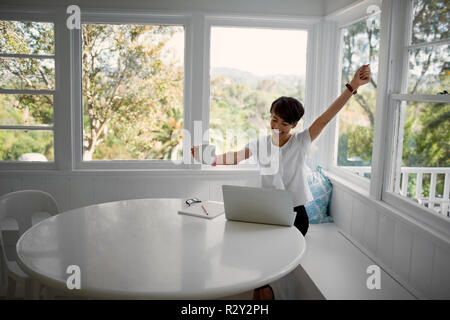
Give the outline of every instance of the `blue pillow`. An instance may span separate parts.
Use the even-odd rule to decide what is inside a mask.
[[[328,177],[324,175],[320,166],[317,166],[316,170],[310,170],[307,174],[307,182],[311,192],[313,196],[313,200],[305,205],[305,207],[309,220],[309,224],[316,224],[320,223],[333,222],[333,218],[329,214],[329,204],[331,197],[332,189],[332,185]]]

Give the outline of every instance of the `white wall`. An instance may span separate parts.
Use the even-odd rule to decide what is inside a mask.
[[[221,188],[222,184],[229,184],[247,186],[260,186],[260,176],[255,172],[251,173],[246,171],[233,173],[227,172],[218,173],[213,171],[208,173],[204,171],[195,174],[186,172],[169,174],[145,172],[140,171],[122,172],[42,172],[20,173],[6,172],[0,173],[0,195],[19,190],[36,189],[48,192],[55,197],[61,210],[64,211],[93,204],[130,199],[147,198],[181,198],[196,197],[203,199],[222,201],[222,195]]]

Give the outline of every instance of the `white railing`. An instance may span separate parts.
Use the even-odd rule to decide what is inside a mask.
[[[400,179],[398,179],[394,189],[395,192],[403,196],[408,197],[408,181],[411,175],[416,175],[416,187],[414,193],[410,196],[418,201],[418,203],[436,211],[447,217],[450,217],[450,168],[446,167],[402,167]],[[360,176],[371,173],[371,167],[365,166],[347,166],[345,167],[341,167],[354,173]],[[437,180],[438,175],[445,175],[444,182],[443,194],[441,195],[436,194]],[[423,187],[424,175],[430,175],[430,184],[428,197],[423,195]]]

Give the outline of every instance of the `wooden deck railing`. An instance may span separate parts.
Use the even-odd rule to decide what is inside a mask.
[[[450,167],[402,167],[400,176],[394,188],[394,192],[406,197],[416,199],[418,203],[423,205],[436,211],[447,217],[450,217]],[[347,166],[349,167],[342,167],[358,175],[363,176],[371,173],[371,167],[363,166]],[[437,194],[438,179],[438,175],[444,175],[443,186],[443,190],[442,194]],[[415,176],[416,177],[415,188],[414,192],[408,194],[408,181]],[[424,195],[423,183],[428,179],[430,180],[428,194]]]

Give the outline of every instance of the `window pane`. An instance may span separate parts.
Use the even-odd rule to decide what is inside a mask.
[[[54,157],[53,131],[37,130],[29,130],[25,131],[21,130],[0,130],[0,161],[53,161]]]
[[[443,192],[446,184],[450,183],[444,179],[450,179],[450,116],[450,104],[438,103],[409,102],[403,106],[404,126],[403,141],[398,142],[403,146],[401,168],[396,168],[396,179],[391,189],[404,196],[415,199],[419,202],[447,216],[448,214],[449,195],[444,195]]]
[[[449,20],[450,22],[449,4],[448,0],[414,0],[413,5],[413,18],[412,41],[413,44],[440,40],[449,38]]]
[[[84,143],[83,160],[126,160],[167,159],[178,160],[182,158],[183,98],[184,64],[184,28],[180,26],[130,25],[90,25],[82,25],[82,71],[84,131],[83,137]]]
[[[370,179],[373,139],[374,122],[376,103],[377,73],[378,67],[378,58],[380,35],[380,13],[367,19],[356,23],[342,29],[343,41],[341,85],[341,91],[346,89],[345,84],[350,82],[354,74],[359,67],[364,64],[370,63],[371,73],[371,82],[368,84],[358,89],[358,94],[353,96],[338,115],[338,128],[337,165],[356,174]]]
[[[19,54],[30,54],[49,55],[54,53],[54,36],[53,23],[33,22],[7,21],[0,21],[0,53]]]
[[[422,48],[409,51],[409,63],[408,86],[408,93],[415,94],[436,94],[445,90],[449,91],[450,85],[450,45],[445,45],[443,46],[439,46]]]
[[[53,96],[49,95],[14,95],[4,94],[0,96],[0,125],[24,125],[28,126],[39,125],[39,126],[46,125],[53,125]]]
[[[55,65],[53,59],[43,59],[21,58],[0,58],[0,87],[3,89],[17,89],[54,90],[54,83]]]
[[[249,140],[257,137],[262,133],[269,134],[270,126],[270,108],[273,101],[281,96],[292,96],[304,104],[307,42],[307,31],[303,30],[221,27],[211,27],[210,77],[210,143],[216,145],[216,153],[222,153],[242,149]],[[302,119],[293,131],[302,130]]]

